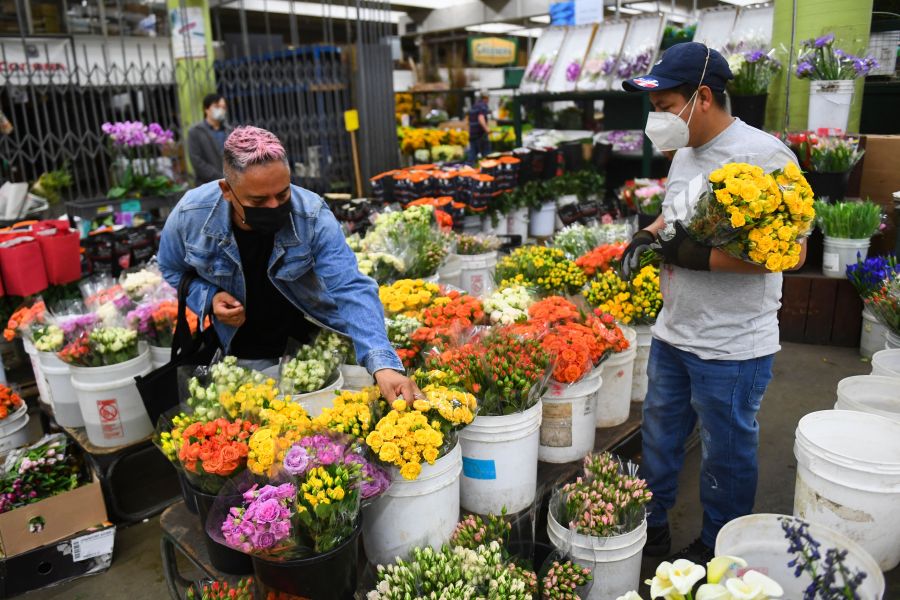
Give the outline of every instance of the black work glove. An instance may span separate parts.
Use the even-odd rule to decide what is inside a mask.
[[[640,270],[641,255],[645,252],[650,250],[652,245],[656,240],[655,236],[650,232],[646,230],[640,230],[634,234],[634,236],[624,251],[621,260],[621,269],[625,279],[630,279],[633,272],[636,272]]]
[[[698,243],[691,238],[681,222],[675,222],[675,234],[672,238],[667,240],[660,236],[658,252],[662,255],[665,263],[699,271],[709,271],[711,248]]]

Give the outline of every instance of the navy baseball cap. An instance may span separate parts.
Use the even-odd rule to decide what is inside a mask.
[[[622,86],[627,92],[641,92],[660,91],[675,88],[686,83],[699,87],[702,75],[703,79],[702,83],[714,91],[724,91],[728,80],[733,79],[733,75],[725,58],[717,51],[697,42],[686,42],[674,45],[665,51],[660,60],[654,65],[649,74],[623,81]],[[706,74],[702,74],[706,64]],[[707,64],[707,52],[709,57]]]

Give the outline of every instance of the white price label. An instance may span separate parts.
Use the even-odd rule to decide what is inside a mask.
[[[837,271],[839,266],[840,258],[839,254],[826,252],[823,255],[823,269],[831,271]]]
[[[89,534],[72,540],[71,544],[73,561],[77,562],[108,554],[113,551],[115,531],[115,526],[111,528]]]

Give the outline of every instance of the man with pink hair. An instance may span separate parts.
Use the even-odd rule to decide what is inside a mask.
[[[162,234],[158,259],[163,275],[176,288],[184,274],[194,272],[197,276],[190,285],[188,304],[203,320],[209,315],[225,351],[241,359],[244,364],[259,370],[275,365],[285,351],[289,338],[305,344],[321,326],[352,338],[358,362],[374,376],[385,397],[391,400],[401,395],[409,401],[422,393],[404,373],[403,366],[388,340],[376,282],[360,273],[355,259],[333,214],[318,195],[292,184],[287,155],[281,141],[271,132],[255,127],[239,127],[232,132],[224,146],[224,178],[188,191],[169,216]]]

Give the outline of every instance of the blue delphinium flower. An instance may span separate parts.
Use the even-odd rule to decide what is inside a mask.
[[[782,528],[789,543],[788,552],[795,557],[789,561],[788,566],[794,569],[794,575],[798,578],[805,572],[813,579],[804,591],[803,600],[861,600],[857,591],[867,574],[857,569],[853,572],[844,564],[848,554],[848,550],[840,550],[833,548],[825,549],[824,558],[820,550],[820,543],[813,538],[808,530],[809,524],[801,520],[788,517],[780,518]]]

